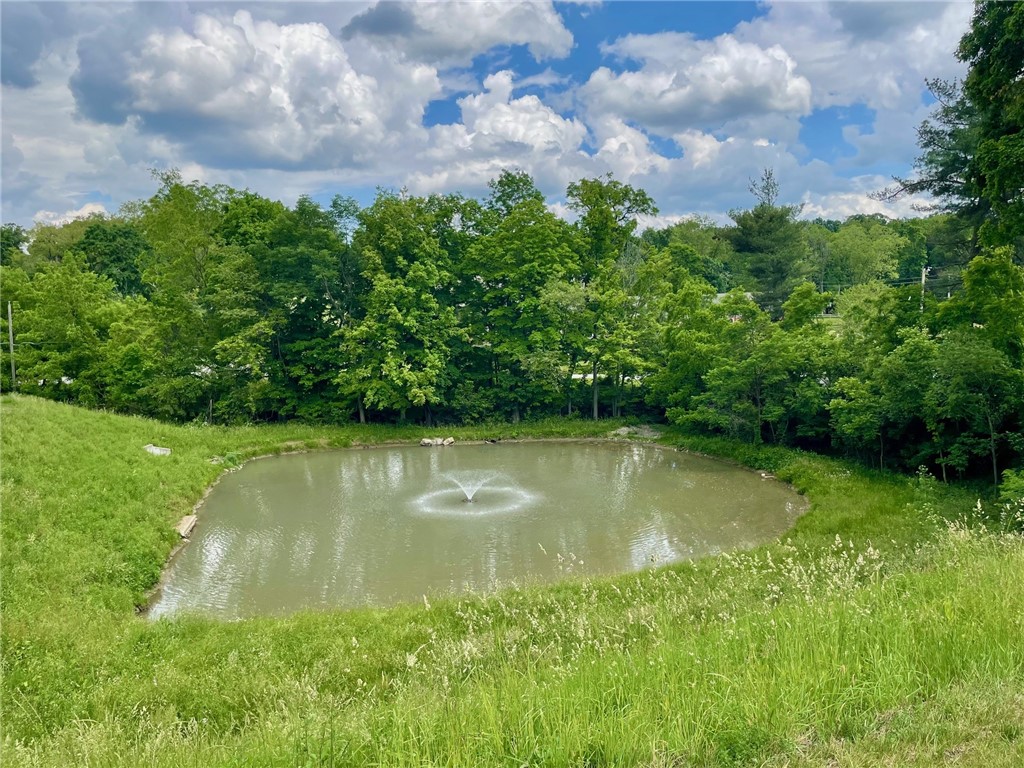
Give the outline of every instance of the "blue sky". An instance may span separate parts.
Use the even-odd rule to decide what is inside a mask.
[[[2,212],[5,222],[57,221],[92,212],[115,212],[122,203],[154,193],[150,169],[178,167],[186,178],[247,188],[291,204],[302,193],[324,201],[339,192],[369,203],[377,186],[483,195],[487,181],[507,166],[530,172],[557,212],[564,212],[564,187],[573,180],[606,174],[649,191],[660,207],[659,225],[694,213],[724,220],[729,210],[751,205],[748,180],[773,167],[786,202],[804,204],[804,215],[842,218],[856,212],[912,213],[909,199],[888,207],[868,197],[894,174],[908,175],[916,152],[915,128],[930,110],[924,79],[963,75],[953,52],[971,17],[971,3],[883,2],[681,2],[556,3],[540,0],[529,3],[2,3]]]

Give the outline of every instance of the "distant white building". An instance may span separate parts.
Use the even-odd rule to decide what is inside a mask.
[[[728,292],[724,293],[717,293],[712,301],[712,304],[721,304],[729,294]],[[743,295],[746,299],[750,301],[754,301],[754,295],[750,292],[744,292]]]

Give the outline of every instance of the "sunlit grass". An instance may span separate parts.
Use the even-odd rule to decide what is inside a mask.
[[[639,765],[1018,765],[1024,753],[1024,592],[1024,546],[1017,534],[984,530],[970,498],[930,482],[873,473],[811,455],[689,440],[687,447],[724,454],[771,472],[809,495],[812,507],[783,541],[753,550],[610,579],[579,581],[376,611],[327,612],[228,623],[195,618],[149,622],[133,614],[175,541],[170,527],[222,470],[211,458],[417,438],[450,430],[316,428],[295,425],[235,429],[179,427],[75,409],[29,398],[3,399],[3,744],[3,765]],[[618,425],[581,423],[480,427],[452,432],[458,437],[593,436]],[[170,458],[151,457],[140,448],[150,442],[173,447]]]

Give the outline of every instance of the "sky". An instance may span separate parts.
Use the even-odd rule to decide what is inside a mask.
[[[569,182],[605,175],[648,191],[661,212],[646,224],[659,227],[695,213],[726,221],[729,210],[753,206],[749,183],[771,167],[780,185],[780,202],[803,205],[803,217],[843,218],[855,213],[914,215],[911,199],[883,205],[868,194],[913,171],[917,127],[932,109],[925,79],[962,77],[965,69],[953,54],[974,10],[970,2],[537,2],[40,3],[0,2],[0,89],[2,117],[2,219],[26,226],[100,212],[115,213],[124,202],[150,197],[158,188],[151,170],[178,168],[186,179],[247,189],[291,205],[303,193],[325,203],[339,193],[369,205],[379,187],[483,197],[489,181],[505,168],[528,171],[560,215]]]

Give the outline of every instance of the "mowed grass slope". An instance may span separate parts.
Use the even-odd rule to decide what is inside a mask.
[[[244,428],[181,427],[83,410],[21,396],[2,400],[2,761],[4,765],[700,765],[1016,765],[1024,763],[1024,548],[1019,537],[946,522],[971,513],[974,498],[939,486],[857,469],[840,462],[784,450],[753,451],[724,442],[688,441],[689,447],[732,457],[774,472],[808,494],[813,505],[785,541],[755,550],[625,576],[377,611],[318,613],[227,623],[195,618],[150,623],[134,613],[177,540],[171,528],[223,469],[209,459],[415,438],[424,430],[287,426]],[[455,430],[460,438],[602,434],[617,424],[580,421]],[[152,457],[141,449],[148,442],[173,448],[171,457]]]

